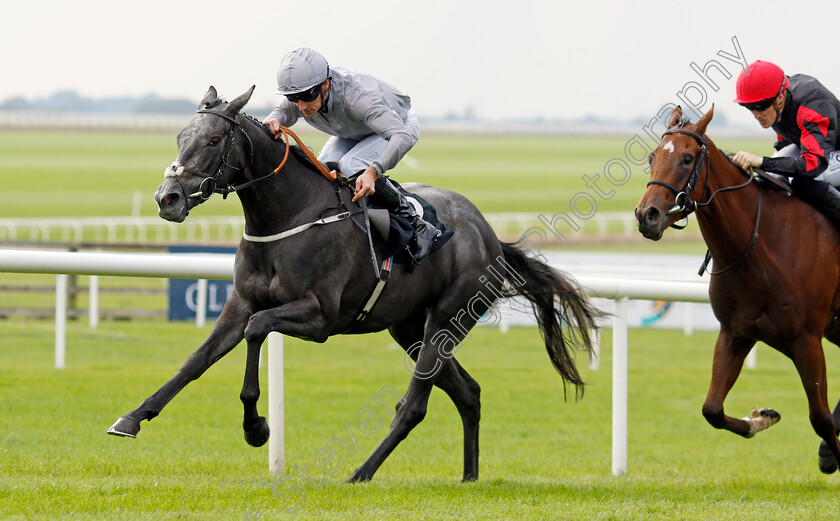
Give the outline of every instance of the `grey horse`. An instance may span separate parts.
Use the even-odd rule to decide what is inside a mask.
[[[267,421],[256,412],[259,392],[258,367],[260,347],[270,331],[322,343],[336,334],[357,334],[387,330],[415,362],[407,391],[398,405],[387,435],[371,455],[350,477],[350,481],[369,481],[390,453],[424,417],[432,386],[438,386],[452,399],[461,417],[464,430],[464,481],[478,478],[478,430],[480,415],[480,387],[452,356],[456,348],[495,301],[521,294],[531,302],[551,361],[563,380],[564,396],[569,382],[580,397],[585,386],[575,365],[573,347],[591,354],[591,336],[601,313],[587,302],[572,278],[532,258],[515,245],[500,242],[483,216],[465,197],[451,191],[423,185],[405,186],[435,206],[439,219],[455,232],[450,241],[417,266],[395,263],[381,297],[362,323],[356,319],[377,281],[372,268],[370,238],[360,230],[364,215],[351,200],[352,192],[320,174],[298,147],[273,138],[262,123],[240,112],[250,98],[254,87],[231,101],[220,100],[212,85],[192,119],[178,135],[178,155],[155,195],[161,218],[181,223],[191,209],[216,193],[237,192],[244,212],[245,234],[235,257],[234,291],[227,301],[210,334],[170,380],[135,409],[120,417],[108,431],[112,435],[136,437],[142,420],[152,420],[177,393],[245,339],[248,350],[242,394],[246,442],[261,447],[269,437]],[[380,257],[385,244],[377,235],[371,244]],[[339,215],[331,225],[306,226]],[[306,230],[279,239],[278,232]]]

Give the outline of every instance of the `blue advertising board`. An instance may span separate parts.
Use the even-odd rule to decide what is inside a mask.
[[[195,320],[198,298],[198,281],[194,279],[169,279],[169,296],[168,317],[170,321],[181,320]],[[233,282],[229,280],[208,280],[207,313],[207,319],[214,319],[218,317],[227,299],[233,293]],[[228,253],[232,254],[236,252],[236,247],[190,246],[171,245],[167,250],[171,253]]]

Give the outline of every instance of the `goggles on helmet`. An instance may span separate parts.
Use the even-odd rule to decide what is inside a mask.
[[[287,94],[285,95],[288,100],[293,103],[297,103],[300,101],[307,102],[311,102],[318,98],[321,93],[321,89],[323,84],[321,83],[301,92],[292,94]]]

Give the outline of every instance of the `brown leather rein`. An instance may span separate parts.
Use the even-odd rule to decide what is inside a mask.
[[[232,123],[221,159],[213,175],[184,169],[189,173],[204,178],[198,191],[188,197],[198,197],[205,201],[214,193],[221,193],[224,199],[231,192],[235,192],[264,180],[280,172],[284,167],[288,159],[291,145],[290,137],[294,139],[307,158],[326,179],[332,182],[336,181],[337,174],[328,170],[303,143],[301,139],[289,128],[280,126],[279,132],[285,141],[286,148],[283,160],[273,171],[261,177],[236,185],[217,186],[217,181],[222,174],[222,168],[227,167],[237,170],[243,169],[228,164],[227,157],[233,144],[235,131],[238,126],[250,144],[252,140],[243,129],[239,119],[241,115],[230,116],[222,112],[211,108],[197,110],[197,113],[211,114],[222,118]],[[253,147],[251,143],[251,154],[253,154]]]
[[[285,165],[288,158],[290,147],[289,137],[291,136],[297,143],[299,147],[313,164],[325,178],[331,181],[335,181],[337,177],[336,171],[330,172],[314,155],[309,148],[304,145],[299,137],[290,129],[280,125],[280,132],[282,136],[284,136],[286,144],[286,151],[283,159],[279,166],[273,171],[273,175],[279,173]]]

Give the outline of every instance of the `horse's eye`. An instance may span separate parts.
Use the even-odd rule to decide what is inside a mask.
[[[652,166],[654,162],[655,158],[653,153],[650,153],[648,156],[648,162],[650,166]]]
[[[221,140],[221,138],[219,137],[214,137],[210,140],[209,145],[211,146],[215,146],[219,144]]]
[[[693,162],[694,158],[692,155],[688,154],[687,154],[683,156],[683,164],[687,166],[691,164]]]

